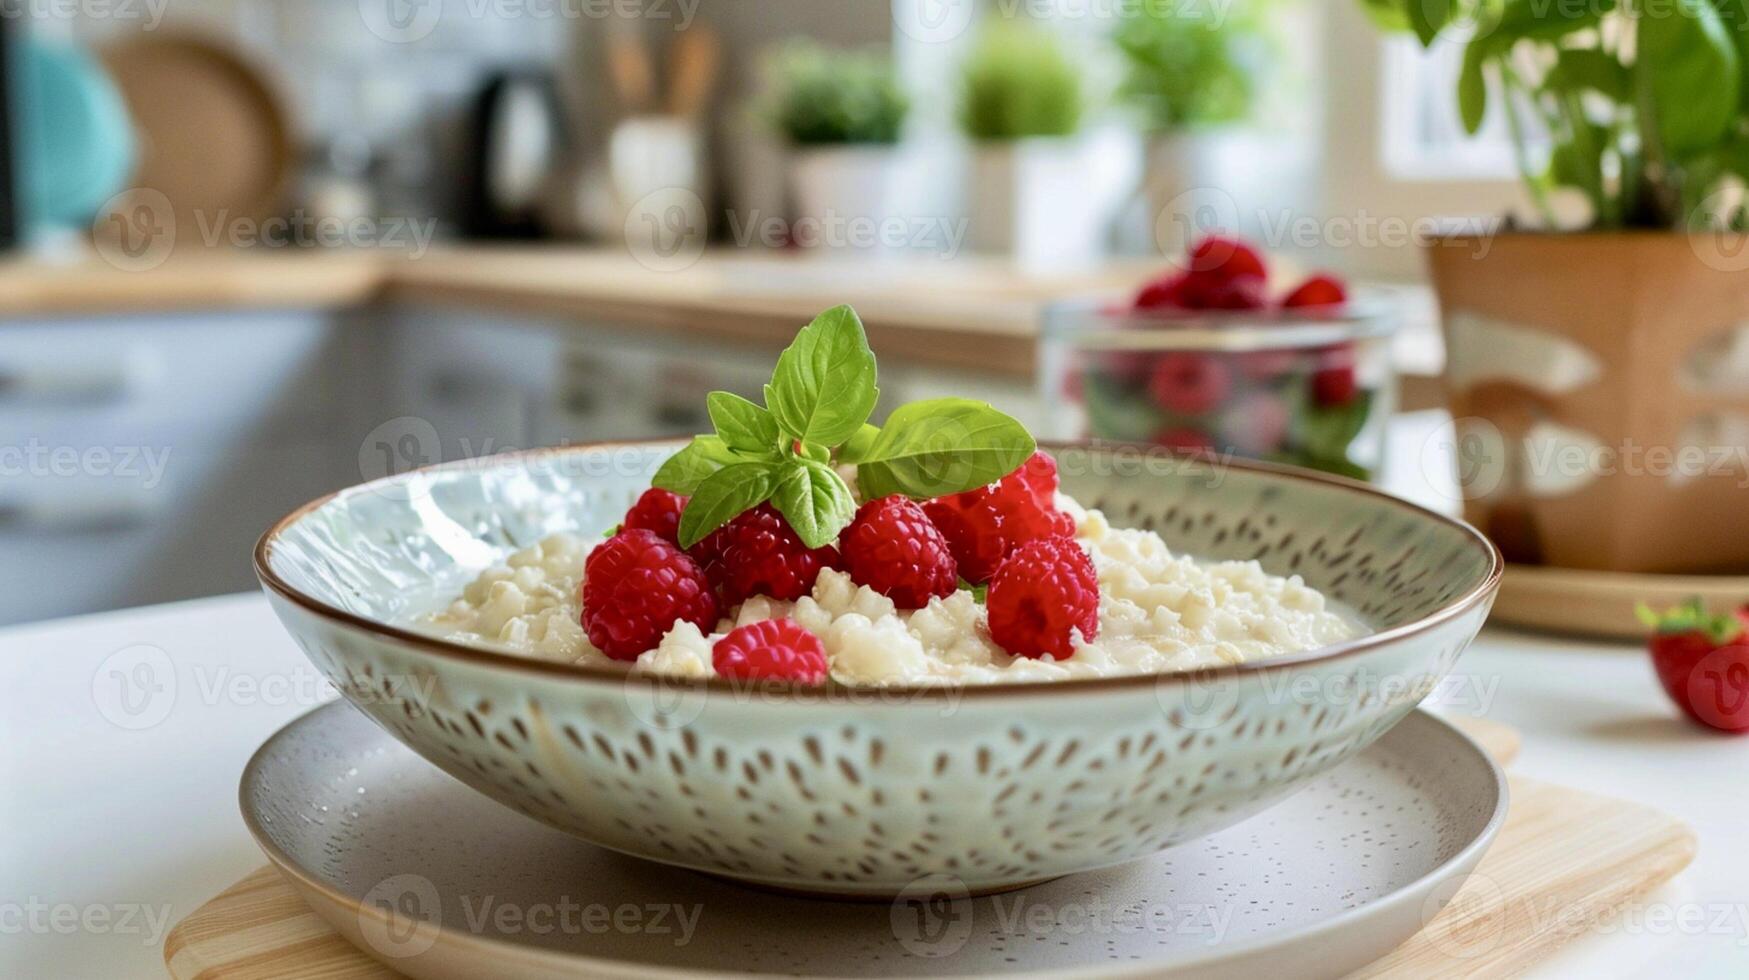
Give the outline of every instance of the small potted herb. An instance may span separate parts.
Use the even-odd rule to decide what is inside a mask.
[[[1260,14],[1261,0],[1236,6],[1175,3],[1144,3],[1129,7],[1112,35],[1124,69],[1117,97],[1135,113],[1148,139],[1144,193],[1150,218],[1164,214],[1193,189],[1222,186],[1236,197],[1247,197],[1247,189],[1233,185],[1242,173],[1264,172],[1273,148],[1259,148],[1256,131],[1248,125],[1256,111],[1260,81],[1274,54]],[[1189,241],[1155,242],[1169,255],[1189,246]]]
[[[1463,126],[1475,133],[1491,113],[1502,116],[1537,215],[1535,226],[1435,242],[1428,251],[1447,334],[1448,374],[1470,520],[1487,530],[1512,561],[1580,568],[1642,572],[1701,571],[1749,563],[1749,536],[1719,531],[1741,526],[1746,468],[1728,449],[1742,445],[1739,420],[1749,416],[1749,373],[1730,352],[1749,351],[1749,294],[1743,187],[1749,166],[1749,8],[1736,0],[1427,2],[1423,0],[1364,0],[1366,9],[1386,28],[1413,32],[1424,45],[1462,46],[1454,97]],[[1580,220],[1558,221],[1563,204],[1583,204]]]
[[[883,53],[834,50],[796,40],[780,51],[774,63],[777,92],[769,116],[791,151],[790,176],[798,244],[862,245],[864,236],[852,232],[854,227],[871,228],[891,215],[902,160],[898,148],[910,103],[897,81],[889,57]]]
[[[968,238],[976,250],[1013,255],[1021,266],[1051,268],[1091,262],[1102,252],[1109,221],[1117,202],[1092,176],[1099,170],[1095,147],[1080,137],[1085,109],[1082,73],[1054,34],[1000,20],[985,29],[961,70],[959,117],[962,130],[973,143],[966,198],[969,218]]]

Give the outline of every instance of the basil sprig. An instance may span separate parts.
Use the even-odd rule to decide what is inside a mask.
[[[1037,446],[1022,424],[985,403],[953,397],[909,403],[892,412],[884,429],[867,422],[878,400],[876,361],[859,317],[847,304],[823,312],[804,328],[780,357],[770,382],[764,388],[764,407],[729,392],[713,392],[706,401],[715,434],[698,436],[657,471],[654,486],[690,496],[679,527],[680,544],[688,548],[739,514],[769,500],[809,548],[831,544],[854,517],[857,502],[836,466],[853,465],[865,500],[895,494],[925,499],[964,491],[996,481],[1022,465]]]

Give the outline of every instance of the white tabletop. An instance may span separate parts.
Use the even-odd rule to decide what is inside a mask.
[[[0,898],[0,976],[161,977],[162,932],[213,894],[264,862],[237,814],[236,784],[247,757],[275,728],[332,696],[257,595],[243,595],[132,610],[0,631]],[[1653,681],[1645,658],[1630,648],[1542,639],[1490,629],[1460,663],[1460,682],[1445,685],[1446,710],[1487,715],[1522,729],[1525,744],[1515,772],[1656,805],[1688,821],[1700,834],[1700,857],[1674,881],[1651,897],[1662,915],[1633,918],[1574,941],[1539,969],[1537,976],[1749,976],[1749,831],[1743,783],[1749,740],[1710,735],[1681,722]]]

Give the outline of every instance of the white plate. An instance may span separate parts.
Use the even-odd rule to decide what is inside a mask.
[[[333,704],[298,719],[263,745],[244,772],[240,795],[244,818],[266,852],[322,917],[371,955],[412,977],[675,976],[724,971],[859,976],[1028,973],[1337,976],[1370,962],[1410,937],[1444,905],[1490,844],[1506,815],[1507,789],[1502,772],[1468,738],[1432,716],[1416,712],[1359,756],[1257,817],[1207,838],[1116,869],[1071,876],[1020,891],[974,899],[956,899],[950,868],[890,904],[839,903],[769,894],[618,854],[568,837],[492,802],[423,761],[347,704]]]

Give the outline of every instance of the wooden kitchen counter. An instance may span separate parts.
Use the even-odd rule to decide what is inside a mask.
[[[1033,376],[1041,313],[1051,300],[1091,293],[1126,291],[1162,265],[1158,259],[1118,259],[1089,272],[1046,276],[1023,276],[1002,260],[978,257],[856,258],[717,250],[676,272],[650,269],[619,248],[460,246],[435,249],[416,258],[392,251],[328,251],[180,252],[147,271],[122,271],[93,256],[67,264],[28,259],[0,262],[0,330],[5,319],[115,315],[150,312],[349,307],[379,301],[569,318],[642,329],[676,337],[725,340],[778,349],[814,314],[836,303],[853,303],[866,324],[872,345],[895,360],[1022,378]],[[1423,403],[1440,357],[1435,349],[1432,359],[1414,353],[1403,362],[1407,403]]]
[[[680,271],[653,271],[618,249],[457,247],[435,250],[414,259],[392,252],[278,252],[180,253],[146,271],[122,271],[94,256],[69,264],[23,259],[0,263],[0,318],[112,315],[145,312],[344,307],[377,300],[567,317],[652,330],[683,337],[705,337],[781,347],[812,315],[835,303],[851,302],[862,315],[874,345],[903,359],[1017,376],[1032,372],[1039,315],[1048,300],[1094,291],[1127,288],[1159,263],[1117,262],[1089,274],[1045,278],[1023,277],[997,259],[873,259],[711,252]]]

